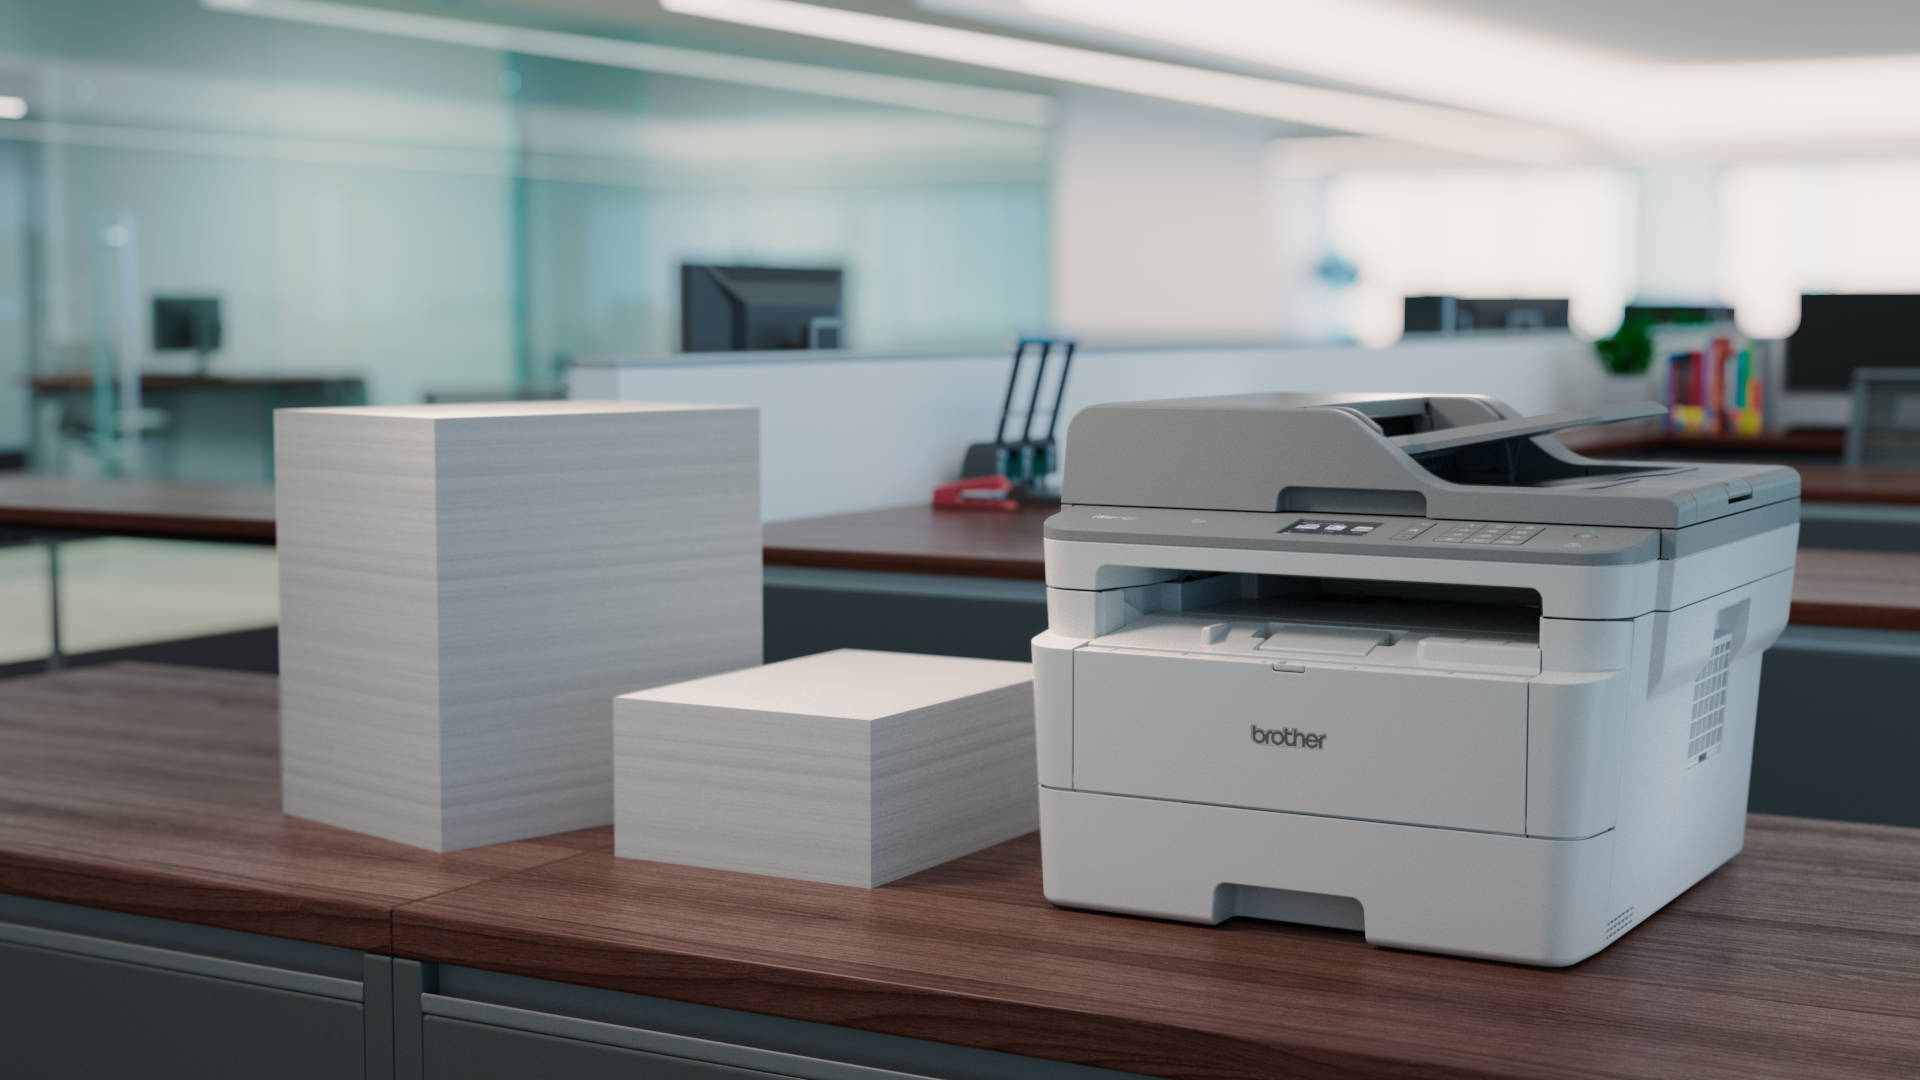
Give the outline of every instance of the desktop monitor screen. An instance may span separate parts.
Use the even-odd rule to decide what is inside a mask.
[[[155,351],[191,351],[205,354],[216,351],[221,347],[222,329],[219,300],[215,298],[195,297],[154,297],[152,312],[152,346]]]
[[[1853,295],[1803,295],[1800,324],[1786,342],[1787,385],[1790,389],[1841,391],[1848,390],[1855,367],[1898,367],[1920,365],[1920,294],[1857,294]]]
[[[684,352],[842,348],[841,331],[842,272],[837,269],[801,269],[687,264],[681,265],[681,347]]]

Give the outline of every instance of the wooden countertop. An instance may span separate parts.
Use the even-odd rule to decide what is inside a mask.
[[[390,949],[390,911],[400,904],[611,843],[607,829],[442,855],[282,816],[280,812],[276,680],[269,676],[172,666],[126,663],[0,681],[0,892],[382,952]]]
[[[1838,457],[1844,450],[1846,436],[1844,430],[1806,429],[1764,432],[1753,435],[1688,433],[1668,430],[1663,420],[1656,418],[1574,429],[1555,435],[1570,448],[1591,456],[1626,454],[1680,457],[1705,454],[1721,457]]]
[[[1241,920],[1208,928],[1055,909],[1041,897],[1037,841],[1030,835],[872,891],[614,859],[604,829],[441,856],[286,818],[278,814],[274,680],[263,676],[120,664],[7,681],[0,696],[0,891],[363,948],[391,947],[394,954],[958,1044],[1173,1077],[1911,1077],[1920,1042],[1920,830],[1754,816],[1745,853],[1598,956],[1563,972],[1369,948],[1357,935]]]
[[[1920,553],[1863,551],[1801,548],[1797,554],[1790,622],[1801,625],[1920,631]]]
[[[271,542],[275,539],[274,489],[269,485],[199,485],[140,480],[74,479],[30,475],[0,476],[0,527],[89,532],[199,540]]]
[[[1028,505],[1014,511],[937,510],[925,504],[767,524],[764,531],[764,564],[769,565],[1043,580],[1042,531],[1045,520],[1059,510],[1057,505]]]

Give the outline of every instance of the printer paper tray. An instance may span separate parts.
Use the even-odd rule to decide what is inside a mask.
[[[1383,669],[1294,658],[1284,661],[1159,653],[1087,645],[1074,653],[1073,787],[1079,790],[1515,834],[1525,832],[1528,684],[1525,678]]]

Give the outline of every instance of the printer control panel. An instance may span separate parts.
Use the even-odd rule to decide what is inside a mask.
[[[1199,512],[1169,508],[1066,506],[1046,523],[1048,540],[1182,544],[1435,558],[1597,564],[1651,561],[1659,558],[1659,530],[1647,527],[1398,517],[1381,513],[1299,512]]]
[[[1281,534],[1328,539],[1373,537],[1388,544],[1457,545],[1463,550],[1485,547],[1500,549],[1528,546],[1580,550],[1618,545],[1627,535],[1626,530],[1613,529],[1604,534],[1598,527],[1549,525],[1526,523],[1430,520],[1347,520],[1327,518],[1302,518],[1277,531]],[[1632,539],[1645,532],[1640,529]]]

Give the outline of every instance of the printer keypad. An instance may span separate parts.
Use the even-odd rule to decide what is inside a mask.
[[[1462,543],[1475,534],[1479,530],[1485,527],[1484,523],[1469,522],[1465,523],[1451,523],[1445,526],[1432,538],[1434,543]]]
[[[1444,525],[1431,537],[1434,543],[1455,543],[1481,545],[1516,546],[1523,544],[1542,531],[1542,527],[1535,525],[1518,525],[1503,523],[1457,522]]]

